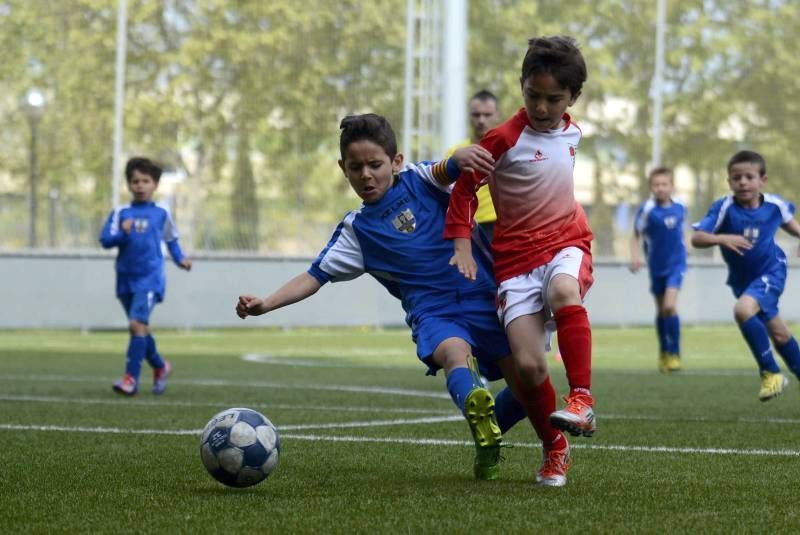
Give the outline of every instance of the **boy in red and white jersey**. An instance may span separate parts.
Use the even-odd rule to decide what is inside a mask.
[[[566,111],[579,97],[586,78],[585,62],[574,40],[569,37],[530,38],[520,77],[524,106],[517,114],[486,134],[479,144],[490,151],[495,161],[493,172],[487,178],[464,172],[457,182],[451,197],[446,222],[445,237],[454,240],[454,255],[451,262],[467,279],[475,280],[477,267],[472,255],[470,237],[473,216],[476,208],[475,190],[487,181],[497,214],[492,246],[495,276],[498,284],[498,314],[506,328],[519,378],[518,393],[544,447],[544,459],[537,473],[537,481],[544,478],[566,482],[566,472],[571,462],[567,440],[560,430],[589,437],[595,432],[594,402],[591,392],[591,329],[582,299],[593,282],[590,245],[593,237],[584,212],[574,197],[573,167],[581,132]],[[553,319],[570,388],[565,409],[556,411],[556,396],[548,374],[545,350]]]

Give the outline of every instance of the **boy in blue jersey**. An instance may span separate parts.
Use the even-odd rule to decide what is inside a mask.
[[[162,394],[166,387],[166,382],[172,370],[171,364],[160,356],[157,350],[155,340],[149,330],[149,316],[156,303],[162,301],[165,291],[164,260],[160,243],[164,241],[175,264],[182,269],[190,270],[192,263],[182,253],[178,240],[178,233],[167,207],[151,201],[159,182],[162,169],[149,159],[137,157],[127,161],[125,172],[128,188],[133,198],[131,203],[115,208],[109,216],[101,232],[100,241],[104,248],[118,247],[116,263],[116,294],[124,309],[129,320],[130,339],[127,351],[125,374],[123,378],[113,384],[114,391],[126,396],[134,396],[137,392],[142,362],[145,358],[153,369],[153,394]]]
[[[758,364],[761,380],[759,400],[766,401],[780,394],[789,381],[781,372],[770,348],[770,340],[789,368],[796,376],[800,377],[800,347],[779,314],[778,302],[785,285],[787,274],[787,258],[774,239],[779,227],[796,237],[800,237],[800,225],[794,217],[795,206],[778,195],[760,192],[767,181],[766,164],[764,158],[756,152],[745,150],[733,155],[727,166],[729,185],[733,193],[714,202],[705,217],[693,226],[692,246],[704,248],[719,245],[729,271],[727,282],[737,299],[733,312],[740,329]]]
[[[633,237],[631,241],[631,254],[630,269],[634,274],[642,267],[640,252],[643,242],[651,283],[650,290],[654,297],[657,311],[656,325],[660,348],[658,367],[663,374],[679,371],[681,367],[680,352],[680,321],[677,309],[677,298],[686,269],[686,248],[684,243],[683,228],[686,210],[684,205],[672,196],[674,186],[672,169],[659,167],[652,170],[649,175],[651,197],[643,203],[636,213]]]
[[[424,162],[403,166],[403,155],[398,153],[394,131],[382,116],[366,114],[346,118],[341,122],[340,166],[354,191],[364,202],[359,209],[349,212],[338,226],[327,246],[308,269],[265,298],[248,295],[239,296],[236,311],[241,318],[263,314],[310,297],[328,282],[346,281],[368,273],[400,300],[420,359],[428,368],[429,376],[444,368],[448,392],[468,421],[476,446],[474,472],[477,479],[496,479],[499,475],[501,434],[527,415],[517,399],[526,394],[511,359],[509,346],[495,311],[495,287],[485,239],[477,234],[474,238],[479,260],[484,268],[476,281],[468,281],[448,265],[453,249],[443,238],[444,222],[452,183],[463,168],[485,173],[492,168],[492,157],[479,146],[461,148],[446,160],[436,163]],[[496,401],[481,383],[472,356],[477,358],[479,370],[490,380],[505,378],[509,386],[498,394]],[[552,481],[544,479],[539,484],[552,485]]]

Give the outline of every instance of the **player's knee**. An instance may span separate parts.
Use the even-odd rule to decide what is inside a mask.
[[[770,336],[775,344],[778,346],[782,346],[788,343],[791,338],[791,333],[784,329],[780,329],[772,330],[772,328],[769,332]]]
[[[129,329],[132,334],[136,336],[145,336],[148,332],[148,325],[132,318],[129,323]]]
[[[444,370],[448,373],[453,369],[459,367],[467,367],[469,354],[464,351],[456,350],[452,348],[444,348],[440,347],[433,353],[433,361]]]
[[[734,316],[737,323],[742,324],[758,313],[759,309],[757,302],[751,299],[741,299],[736,302],[734,309]]]
[[[554,312],[565,306],[576,305],[581,305],[580,289],[576,280],[570,277],[557,277],[550,287],[548,294],[548,298],[550,309]]]
[[[526,386],[531,387],[538,385],[546,378],[548,374],[547,362],[531,359],[518,363],[517,369],[520,379]]]
[[[665,316],[665,317],[677,315],[677,306],[673,303],[668,304],[666,303],[661,306],[661,311],[660,309],[661,316]]]

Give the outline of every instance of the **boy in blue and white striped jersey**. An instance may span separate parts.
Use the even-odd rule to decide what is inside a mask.
[[[734,309],[735,318],[744,337],[757,362],[761,376],[760,401],[766,401],[778,395],[788,383],[788,379],[781,373],[770,348],[770,340],[791,371],[800,378],[800,347],[779,314],[778,301],[783,292],[787,276],[787,258],[775,241],[775,234],[780,227],[795,237],[800,237],[800,224],[794,217],[795,205],[775,194],[761,192],[767,180],[765,159],[754,151],[742,150],[733,155],[727,166],[729,187],[734,192],[714,202],[705,217],[694,225],[693,246],[704,248],[719,245],[729,271],[727,282],[737,299]]]
[[[165,242],[174,263],[180,268],[189,271],[192,265],[191,261],[184,256],[178,241],[178,233],[168,207],[151,201],[158,186],[162,171],[161,167],[146,158],[134,157],[127,162],[125,172],[128,188],[133,198],[131,203],[117,207],[111,212],[103,228],[99,239],[104,248],[118,247],[116,262],[116,294],[124,309],[129,321],[130,338],[126,356],[125,376],[113,384],[113,390],[128,397],[137,394],[142,361],[146,359],[153,369],[154,377],[153,394],[160,394],[164,392],[167,380],[172,370],[171,364],[160,356],[149,328],[149,318],[155,304],[162,301],[165,293],[164,259],[161,244]]]
[[[635,219],[634,235],[631,242],[630,270],[635,273],[642,265],[640,250],[644,249],[651,283],[650,290],[654,297],[657,311],[656,326],[660,349],[658,368],[663,373],[671,373],[681,370],[680,321],[677,309],[677,298],[686,269],[686,250],[683,233],[686,209],[683,203],[673,196],[674,185],[672,169],[658,166],[649,173],[651,196],[638,209]]]
[[[468,421],[476,446],[474,472],[476,479],[498,479],[502,433],[527,416],[517,398],[526,394],[510,356],[511,350],[496,314],[496,293],[487,241],[479,232],[474,236],[476,260],[484,267],[476,281],[468,281],[449,263],[453,246],[443,238],[445,215],[453,183],[463,168],[488,173],[493,162],[488,152],[476,145],[459,149],[449,158],[440,162],[403,163],[403,154],[398,152],[394,133],[386,118],[373,114],[345,117],[341,124],[339,164],[354,191],[364,202],[359,208],[347,213],[334,232],[327,246],[309,268],[264,298],[240,294],[236,307],[238,317],[257,316],[308,298],[329,282],[352,280],[366,273],[370,275],[400,301],[417,348],[417,355],[432,376],[441,368],[445,371],[447,388],[454,402]],[[481,382],[474,363],[476,359],[480,372],[491,380],[505,378],[508,386],[498,394],[496,401]],[[543,485],[563,484],[563,481],[541,481]]]

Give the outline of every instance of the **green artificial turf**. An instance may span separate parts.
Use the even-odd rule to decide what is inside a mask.
[[[794,377],[786,394],[765,404],[757,401],[758,375],[738,330],[732,326],[685,328],[683,338],[685,371],[669,377],[657,373],[655,336],[651,329],[594,329],[594,376],[598,431],[592,439],[571,438],[574,461],[566,488],[537,488],[533,481],[541,450],[527,421],[521,422],[505,436],[516,447],[505,450],[500,481],[478,483],[472,479],[470,433],[446,393],[443,377],[426,377],[406,331],[339,330],[155,332],[160,350],[176,367],[165,396],[150,395],[150,377],[145,365],[140,395],[128,400],[111,392],[111,382],[122,374],[126,333],[0,332],[0,515],[4,532],[325,533],[428,532],[454,533],[793,532],[800,530],[800,390]],[[281,430],[281,464],[265,482],[248,489],[228,489],[207,475],[199,459],[199,432],[216,412],[234,406],[250,407],[267,415]],[[562,364],[549,355],[553,379],[560,395],[567,389]]]

